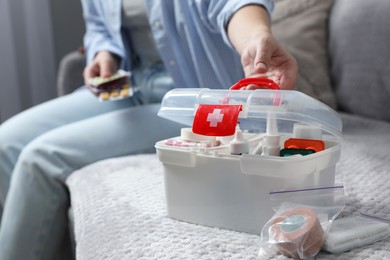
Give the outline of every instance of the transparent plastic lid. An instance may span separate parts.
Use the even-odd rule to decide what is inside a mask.
[[[325,104],[301,92],[289,90],[271,90],[267,89],[247,90],[231,90],[211,89],[189,88],[180,88],[169,91],[163,98],[160,109],[158,113],[159,116],[185,125],[192,125],[195,113],[199,105],[204,104],[221,104],[242,105],[242,110],[239,115],[238,119],[241,129],[253,132],[258,132],[265,131],[266,127],[266,120],[269,113],[273,114],[274,118],[278,120],[278,126],[279,130],[287,133],[292,131],[294,123],[299,122],[318,127],[327,133],[341,139],[342,125],[341,118],[337,112]]]

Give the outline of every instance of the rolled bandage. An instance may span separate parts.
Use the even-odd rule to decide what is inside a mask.
[[[314,256],[319,252],[324,242],[324,233],[320,223],[319,222],[315,211],[309,208],[294,208],[285,211],[273,218],[271,227],[270,228],[270,241],[276,245],[279,252],[285,256],[302,259]]]

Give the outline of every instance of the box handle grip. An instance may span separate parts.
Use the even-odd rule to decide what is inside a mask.
[[[280,88],[273,80],[266,78],[246,78],[240,80],[231,87],[230,90],[238,90],[245,86],[252,84],[260,86],[268,89],[279,90],[280,90]]]

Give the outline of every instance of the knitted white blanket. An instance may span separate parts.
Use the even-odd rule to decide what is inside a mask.
[[[256,259],[259,248],[259,236],[190,224],[170,219],[166,215],[162,166],[156,155],[137,155],[101,161],[78,170],[66,180],[70,190],[74,217],[77,259],[235,259]],[[344,213],[363,212],[383,217],[390,218],[390,124],[347,115],[343,115],[344,131],[344,140],[341,159],[338,164],[336,178],[338,183],[344,183],[347,203]],[[337,255],[321,252],[315,259],[370,259],[374,260],[390,259],[390,238],[368,246]],[[285,259],[285,257],[279,256],[274,259]]]

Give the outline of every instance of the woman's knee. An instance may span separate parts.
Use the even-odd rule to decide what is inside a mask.
[[[0,126],[0,201],[4,202],[6,194],[8,190],[10,180],[12,173],[21,151],[25,145],[25,142],[23,136],[23,131],[17,127],[17,122],[7,121]]]
[[[59,171],[53,171],[53,156],[50,154],[56,149],[50,149],[50,144],[45,141],[44,135],[31,140],[28,140],[21,130],[14,122],[10,122],[0,127],[0,202],[4,203],[5,199],[7,196],[10,186],[14,185],[18,186],[27,187],[31,184],[33,180],[48,180],[58,182],[56,179],[62,181]],[[22,130],[27,131],[28,129],[25,128]]]
[[[26,134],[28,130],[24,127],[19,126],[17,121],[15,120],[9,120],[5,122],[0,126],[0,151],[1,155],[13,153],[12,154],[17,157],[22,149],[26,142]]]
[[[68,163],[67,154],[65,150],[61,146],[57,145],[53,138],[46,138],[47,134],[43,134],[26,145],[21,152],[17,161],[13,174],[16,175],[24,175],[26,174],[35,175],[34,177],[40,176],[49,179],[58,180],[56,181],[64,182],[69,172],[74,170],[71,164]]]

